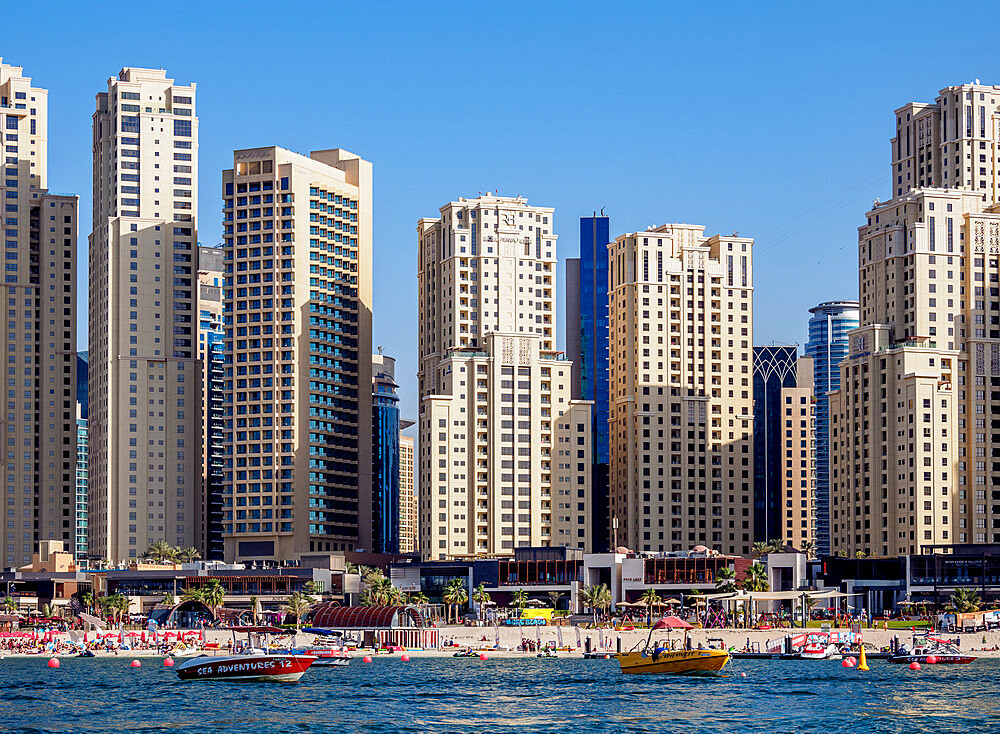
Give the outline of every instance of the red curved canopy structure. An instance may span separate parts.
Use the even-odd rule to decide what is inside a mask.
[[[413,628],[422,629],[425,621],[415,607],[399,606],[344,607],[329,603],[317,606],[313,611],[310,622],[313,627],[332,629],[392,629]]]

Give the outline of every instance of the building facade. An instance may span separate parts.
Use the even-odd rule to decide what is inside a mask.
[[[529,206],[524,198],[485,195],[474,199],[460,198],[441,207],[439,216],[418,221],[418,267],[419,507],[421,555],[436,559],[488,553],[511,554],[516,547],[555,545],[555,503],[560,488],[591,507],[591,445],[578,445],[575,428],[582,420],[589,438],[589,416],[560,420],[571,407],[571,365],[555,348],[556,239],[551,208]],[[575,527],[572,534],[586,546],[591,541]],[[572,445],[572,457],[555,453]]]
[[[198,283],[198,357],[202,380],[201,424],[202,470],[201,510],[197,546],[206,560],[220,560],[224,559],[222,482],[225,464],[223,439],[224,431],[223,393],[225,366],[222,290],[224,275],[224,252],[222,248],[199,246]]]
[[[573,362],[572,395],[574,399],[594,402],[592,420],[593,452],[591,520],[592,524],[593,552],[607,552],[610,547],[610,531],[608,511],[608,479],[609,467],[608,429],[609,403],[608,368],[608,244],[611,240],[609,217],[593,216],[580,218],[580,257],[566,260],[566,332],[567,358]]]
[[[380,353],[372,355],[372,498],[373,538],[372,551],[380,553],[400,553],[401,539],[400,519],[402,505],[400,483],[401,476],[400,421],[394,359]]]
[[[780,404],[782,413],[780,438],[782,449],[780,465],[782,469],[781,484],[778,490],[781,501],[781,522],[779,534],[775,536],[784,540],[794,548],[815,554],[816,543],[815,428],[814,364],[811,357],[800,357],[796,362],[794,384],[781,387]]]
[[[784,389],[796,386],[798,347],[788,346],[753,346],[754,482],[754,542],[766,542],[772,539],[784,539],[786,473],[785,466],[786,444],[785,408],[782,394]]]
[[[1000,200],[1000,85],[982,85],[977,81],[972,83],[946,87],[940,91],[934,103],[909,103],[895,110],[895,135],[891,140],[891,168],[893,197],[898,197],[916,188],[937,188],[960,189],[978,192],[989,205]]]
[[[399,483],[400,491],[400,553],[411,554],[419,552],[419,537],[417,521],[417,500],[414,481],[414,438],[407,436],[400,436],[400,447]]]
[[[73,547],[76,539],[75,507],[76,381],[76,243],[78,223],[78,198],[48,193],[47,148],[47,90],[33,85],[21,68],[0,61],[0,128],[4,136],[3,164],[0,170],[0,196],[4,203],[2,238],[5,257],[4,286],[9,310],[6,337],[8,389],[4,420],[0,421],[0,440],[6,448],[7,468],[4,490],[7,521],[3,533],[2,566],[11,567],[30,562],[34,548],[42,540],[56,540]]]
[[[306,157],[275,146],[234,151],[234,167],[223,172],[225,275],[223,302],[226,358],[224,395],[225,407],[224,543],[226,560],[288,561],[309,553],[371,547],[371,391],[372,164],[342,149],[315,151]]]
[[[822,303],[810,310],[811,316],[808,323],[808,340],[804,349],[805,355],[812,358],[814,366],[815,425],[815,540],[817,553],[825,555],[830,553],[829,417],[829,393],[840,388],[840,363],[848,354],[848,332],[859,326],[859,305],[857,301],[831,301]]]
[[[620,235],[609,247],[609,332],[612,336],[609,355],[611,395],[610,504],[615,546],[623,545],[637,551],[673,551],[701,545],[730,554],[749,554],[753,538],[753,399],[752,370],[753,306],[752,239],[704,235],[704,226],[668,224],[650,230]]]
[[[979,185],[967,190],[916,188],[872,209],[859,233],[859,279],[862,326],[851,333],[849,358],[841,364],[841,389],[831,396],[831,474],[833,550],[896,555],[923,553],[929,546],[1000,542],[1000,493],[992,489],[1000,480],[1000,465],[990,459],[1000,450],[1000,434],[991,418],[1000,408],[1000,296],[996,284],[1000,278],[1000,210],[985,200]]]
[[[201,380],[196,353],[198,166],[198,119],[195,113],[195,85],[177,85],[163,70],[123,68],[97,96],[93,124],[93,228],[90,237],[89,321],[90,383],[90,463],[89,522],[91,554],[115,561],[137,557],[152,542],[160,539],[179,547],[196,546],[201,506]]]

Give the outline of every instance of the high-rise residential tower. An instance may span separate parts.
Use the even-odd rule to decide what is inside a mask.
[[[700,545],[735,554],[749,554],[753,537],[753,402],[752,367],[753,309],[752,240],[735,236],[704,236],[704,226],[667,224],[646,231],[620,235],[609,247],[609,307],[611,411],[610,451],[611,469],[610,494],[615,543],[637,551],[684,550]]]
[[[608,445],[609,390],[608,379],[608,244],[610,240],[609,217],[593,216],[580,218],[580,257],[566,260],[566,334],[567,358],[573,362],[572,398],[592,401],[593,468],[591,513],[593,546],[591,552],[606,552],[610,547],[610,532],[608,510],[608,474],[609,470]]]
[[[178,547],[196,546],[201,513],[201,378],[196,347],[197,309],[198,122],[194,84],[178,85],[161,69],[123,68],[97,96],[93,124],[93,228],[90,237],[89,322],[90,382],[90,554],[117,561],[137,557],[152,541],[163,540]]]
[[[934,103],[909,103],[895,110],[895,135],[891,140],[892,194],[897,197],[917,188],[955,188],[978,192],[988,204],[1000,201],[1000,86],[982,85],[976,80],[972,83],[946,87],[940,91]]]
[[[223,520],[224,509],[223,480],[225,468],[223,391],[225,372],[225,358],[222,302],[222,287],[224,276],[224,252],[222,248],[199,246],[198,287],[198,357],[202,378],[202,485],[200,522],[197,546],[206,560],[220,560],[224,559]]]
[[[410,554],[419,552],[419,535],[417,529],[417,501],[414,483],[414,438],[409,436],[400,436],[400,464],[399,468],[400,500],[400,552]]]
[[[840,384],[840,363],[848,354],[848,333],[859,326],[859,305],[857,301],[842,300],[823,302],[810,310],[811,316],[808,323],[808,340],[804,348],[805,355],[812,358],[814,367],[813,385],[815,401],[815,466],[815,541],[817,555],[830,554],[829,416],[829,393],[838,389]]]
[[[7,399],[4,420],[0,421],[0,440],[6,451],[6,480],[3,486],[5,517],[1,565],[5,568],[29,563],[36,544],[42,540],[58,540],[73,548],[78,530],[75,520],[76,412],[76,244],[78,221],[78,197],[50,194],[47,190],[47,90],[34,86],[21,67],[4,64],[0,58],[0,128],[4,137],[3,164],[0,168],[0,196],[4,204],[2,238],[5,265],[3,286],[6,308]]]
[[[556,350],[555,315],[556,238],[551,208],[529,206],[524,198],[484,195],[474,199],[459,198],[442,206],[438,217],[418,221],[419,461],[420,544],[422,556],[438,559],[487,553],[512,554],[515,547],[567,545],[589,548],[591,457],[589,403],[571,400],[571,364]]]
[[[812,357],[800,357],[796,362],[794,384],[782,387],[780,392],[781,418],[781,456],[778,463],[781,468],[781,484],[776,490],[780,496],[781,530],[772,538],[779,538],[797,549],[816,553],[815,528],[816,524],[815,477],[815,402],[813,390],[814,368]]]
[[[766,542],[773,539],[784,539],[785,475],[784,465],[786,436],[785,413],[782,394],[783,389],[796,386],[798,349],[796,345],[782,346],[753,346],[754,482],[754,542]],[[799,442],[795,441],[794,451],[799,451]]]
[[[275,146],[234,151],[234,168],[223,171],[225,278],[224,286],[226,466],[224,480],[225,559],[273,561],[296,559],[305,553],[372,548],[371,418],[372,164],[342,149],[315,151],[306,157]]]

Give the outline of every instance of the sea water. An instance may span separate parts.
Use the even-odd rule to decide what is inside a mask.
[[[384,656],[367,665],[357,656],[347,668],[313,668],[297,683],[182,681],[157,658],[143,658],[142,668],[130,668],[128,657],[112,659],[62,658],[60,669],[47,669],[45,658],[0,660],[0,732],[170,732],[380,732],[477,732],[676,732],[680,734],[806,732],[895,733],[1000,732],[1000,660],[980,660],[970,665],[926,665],[918,672],[877,660],[870,661],[870,673],[842,668],[838,661],[734,661],[718,677],[622,676],[615,660],[414,658],[408,662]]]

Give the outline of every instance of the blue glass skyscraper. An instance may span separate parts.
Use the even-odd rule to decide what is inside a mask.
[[[609,436],[608,331],[608,244],[610,240],[609,217],[596,215],[580,219],[580,258],[567,259],[566,282],[566,330],[567,358],[573,361],[572,385],[574,398],[593,401],[593,501],[592,506],[594,553],[609,550],[608,496]]]
[[[372,356],[372,381],[372,479],[373,483],[372,532],[374,552],[395,554],[400,552],[400,415],[398,405],[397,385],[394,381],[394,359],[380,354]]]
[[[765,542],[772,539],[783,539],[784,464],[782,451],[783,409],[781,398],[781,388],[796,386],[797,346],[754,346],[753,350],[754,472],[754,542]]]
[[[819,555],[828,555],[830,551],[829,452],[829,392],[840,388],[839,363],[846,358],[848,351],[848,332],[859,326],[859,305],[857,301],[833,301],[820,304],[809,310],[813,315],[809,321],[809,339],[805,346],[805,355],[814,359],[815,428],[816,514],[816,550]]]

